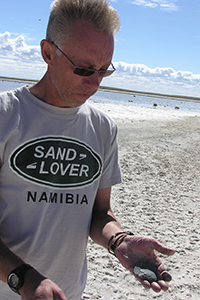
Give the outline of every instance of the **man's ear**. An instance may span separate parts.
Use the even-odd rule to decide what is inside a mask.
[[[45,40],[42,40],[40,44],[41,48],[41,53],[44,60],[49,66],[52,65],[53,57],[53,47],[55,47],[51,43],[44,39]]]

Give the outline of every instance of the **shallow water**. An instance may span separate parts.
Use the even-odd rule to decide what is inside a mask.
[[[183,111],[191,111],[200,112],[200,103],[191,102],[187,101],[183,101],[173,100],[165,98],[159,98],[143,96],[134,95],[119,93],[100,91],[99,91],[89,99],[100,102],[106,102],[125,105],[129,105],[136,106],[152,108],[156,109],[168,109],[170,110],[179,109]]]
[[[159,98],[151,97],[136,95],[127,94],[103,91],[98,91],[97,93],[90,98],[90,100],[100,102],[105,102],[119,104],[123,105],[127,105],[159,109],[175,110],[200,112],[200,103],[191,102],[187,101],[183,101],[173,100],[165,98]],[[22,86],[26,84],[25,82],[14,82],[4,81],[0,80],[0,92],[2,92],[7,90],[16,88]]]

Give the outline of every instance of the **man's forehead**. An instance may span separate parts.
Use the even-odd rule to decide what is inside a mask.
[[[99,38],[104,39],[109,39],[114,40],[114,38],[112,34],[108,34],[103,32],[99,32],[96,28],[93,22],[86,20],[82,19],[84,20],[79,20],[75,22],[73,26],[69,36],[69,40],[80,40],[78,41],[85,40],[92,40],[90,41],[97,39],[95,40],[99,40]]]

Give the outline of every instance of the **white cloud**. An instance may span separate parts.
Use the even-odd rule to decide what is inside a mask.
[[[139,91],[164,93],[169,94],[179,94],[199,97],[200,83],[200,74],[194,74],[191,72],[181,71],[177,71],[172,68],[162,68],[158,67],[154,68],[150,68],[143,64],[128,64],[124,62],[116,62],[115,64],[117,71],[111,76],[104,79],[102,85],[117,87]],[[0,76],[16,77],[30,79],[40,79],[46,71],[46,65],[43,60],[40,53],[40,47],[27,45],[25,38],[21,35],[12,39],[9,31],[2,34],[0,32]]]
[[[175,4],[177,0],[134,0],[136,1],[132,1],[132,5],[133,4],[140,6],[148,7],[153,8],[159,8],[164,10],[173,11],[178,9],[178,6]]]
[[[19,77],[28,77],[33,79],[37,78],[44,72],[45,66],[40,53],[40,46],[27,45],[24,36],[20,35],[15,38],[11,38],[11,34],[8,32],[1,34],[0,32],[0,75],[4,76]]]
[[[40,47],[38,46],[29,46],[26,44],[24,36],[20,35],[14,39],[10,38],[11,36],[12,35],[8,32],[4,32],[6,33],[0,34],[0,53],[1,57],[10,55],[12,59],[13,58],[20,58],[20,60],[25,61],[28,59],[37,60],[41,58],[40,51]]]
[[[150,68],[143,64],[128,64],[124,62],[119,62],[115,64],[117,70],[115,75],[104,79],[103,85],[118,87],[139,91],[151,92],[155,92],[167,94],[173,94],[182,95],[195,96],[199,97],[200,83],[200,74],[193,74],[192,72],[184,71],[177,71],[170,67],[166,68],[162,68],[158,67],[154,68]]]

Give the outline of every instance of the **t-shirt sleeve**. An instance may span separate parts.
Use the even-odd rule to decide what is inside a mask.
[[[106,151],[104,159],[102,172],[100,181],[99,188],[100,189],[108,187],[121,183],[122,179],[121,178],[121,172],[118,157],[118,152],[117,131],[117,127],[116,125],[112,131],[112,133],[111,137],[106,139]]]

